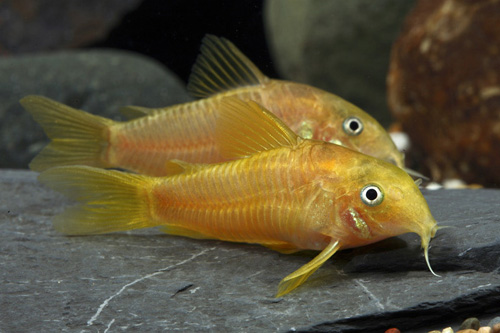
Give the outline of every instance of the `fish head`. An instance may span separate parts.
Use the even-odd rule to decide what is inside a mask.
[[[428,251],[430,240],[435,234],[438,228],[437,224],[430,211],[429,207],[418,186],[406,172],[393,164],[345,149],[331,145],[330,149],[338,152],[330,157],[330,161],[323,159],[322,169],[330,169],[331,177],[326,176],[322,179],[321,188],[331,192],[336,208],[332,223],[332,238],[340,230],[343,234],[343,248],[355,247],[373,243],[380,240],[410,232],[418,234],[421,238],[421,244],[425,252],[425,259],[428,264]],[[324,151],[328,148],[325,144]]]
[[[323,94],[319,94],[317,106],[325,109],[323,113],[325,117],[324,121],[318,125],[316,137],[320,140],[337,144],[342,145],[353,150],[384,160],[401,168],[404,168],[404,155],[400,152],[387,132],[378,121],[355,105],[333,94],[325,92]]]

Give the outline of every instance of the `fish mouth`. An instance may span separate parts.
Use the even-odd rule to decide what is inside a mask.
[[[436,221],[432,218],[433,224],[433,226],[429,228],[424,229],[423,232],[416,232],[420,235],[421,239],[421,246],[424,250],[424,255],[426,263],[430,271],[434,276],[439,277],[441,276],[437,274],[436,274],[432,268],[430,264],[429,257],[429,248],[431,239],[435,236],[436,233],[439,228],[437,225]]]

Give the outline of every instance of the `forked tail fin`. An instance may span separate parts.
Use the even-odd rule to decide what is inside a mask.
[[[34,158],[30,164],[31,169],[39,172],[55,166],[70,165],[85,165],[99,167],[112,167],[105,162],[103,155],[108,145],[108,129],[115,121],[97,116],[78,110],[44,97],[31,95],[20,100],[21,105],[25,108],[42,127],[47,135],[52,141]]]
[[[150,213],[150,204],[148,194],[154,182],[154,178],[139,175],[84,166],[65,166],[52,168],[40,174],[38,180],[45,185],[79,202],[79,205],[70,208],[53,219],[53,223],[56,230],[69,235],[97,234],[151,227],[159,225],[152,220]]]

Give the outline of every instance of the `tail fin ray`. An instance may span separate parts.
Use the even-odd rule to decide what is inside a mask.
[[[78,164],[99,167],[112,167],[104,161],[103,156],[108,144],[108,128],[115,123],[114,121],[78,110],[44,97],[31,95],[23,98],[20,102],[21,104],[43,128],[48,137],[52,139],[51,143],[47,146],[34,158],[30,164],[30,168],[35,171],[42,171],[54,166],[70,165],[74,165]]]
[[[84,166],[63,166],[50,169],[40,174],[39,181],[51,188],[79,202],[79,205],[70,208],[54,218],[53,223],[56,230],[69,235],[98,234],[157,226],[150,216],[148,191],[153,181],[150,177],[110,170],[105,170]]]

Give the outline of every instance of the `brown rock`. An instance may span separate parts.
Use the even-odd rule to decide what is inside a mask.
[[[420,165],[409,166],[430,175],[437,181],[452,178],[460,178],[469,183],[478,183],[488,186],[500,186],[500,100],[500,2],[493,0],[420,0],[409,15],[399,38],[393,46],[388,81],[388,102],[392,112],[409,135],[412,143],[411,160],[418,161]]]
[[[74,0],[6,0],[0,2],[0,55],[4,55],[40,51],[60,49],[85,45],[103,38],[125,13],[135,8],[142,1],[138,0],[88,0],[84,1]]]
[[[467,318],[461,325],[459,329],[460,330],[471,329],[478,330],[480,326],[480,320],[479,322],[478,318],[472,317],[471,318]]]
[[[387,330],[386,329],[385,333],[401,333],[399,329],[395,328],[391,328]]]

